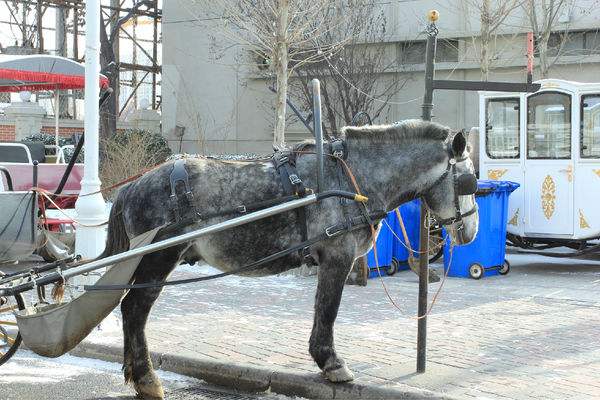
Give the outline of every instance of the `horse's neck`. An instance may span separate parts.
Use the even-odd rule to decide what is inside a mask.
[[[370,199],[371,209],[384,209],[388,211],[397,207],[402,203],[425,191],[446,170],[447,156],[442,143],[429,140],[421,142],[407,141],[404,145],[374,144],[364,145],[359,142],[348,141],[349,164],[359,183],[361,189]]]

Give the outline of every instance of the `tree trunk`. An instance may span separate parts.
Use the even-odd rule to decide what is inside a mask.
[[[285,135],[286,113],[287,104],[286,104],[288,85],[288,55],[287,32],[287,27],[289,8],[288,0],[280,0],[279,5],[279,17],[277,23],[277,39],[276,64],[275,62],[277,85],[276,116],[276,121],[274,135],[274,147],[283,148],[285,143]]]
[[[485,82],[489,80],[490,65],[489,58],[489,38],[484,36],[482,31],[481,46],[481,52],[480,56],[481,62],[480,70],[481,69],[482,78]]]
[[[480,67],[483,81],[489,81],[490,61],[489,49],[490,41],[490,7],[489,0],[483,0],[480,18],[481,24],[481,44],[480,59],[481,65]]]
[[[116,133],[116,129],[118,112],[118,99],[117,95],[119,82],[118,77],[118,67],[116,64],[116,59],[111,40],[106,32],[104,20],[101,12],[100,36],[101,52],[100,56],[101,68],[101,72],[107,76],[109,81],[109,86],[115,90],[115,91],[100,109],[100,137],[105,138],[110,137]]]
[[[544,36],[540,41],[538,48],[540,71],[540,75],[542,79],[548,78],[548,72],[549,68],[548,61],[548,39]]]

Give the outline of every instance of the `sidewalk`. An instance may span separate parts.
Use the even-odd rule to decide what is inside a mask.
[[[541,257],[510,254],[511,274],[479,280],[448,278],[428,323],[428,359],[427,374],[415,375],[416,331],[417,277],[408,271],[383,279],[395,299],[405,309],[402,314],[389,303],[378,279],[370,280],[367,287],[346,286],[335,331],[337,350],[356,374],[356,383],[371,388],[404,390],[414,388],[462,398],[501,399],[600,399],[600,262],[588,261],[554,260]],[[152,311],[147,330],[150,349],[154,352],[221,365],[239,365],[294,373],[313,378],[319,371],[308,354],[308,340],[312,323],[312,310],[316,279],[285,276],[253,279],[232,277],[190,285],[167,287]],[[102,331],[95,331],[84,343],[122,347],[122,335],[119,326],[105,326]],[[212,272],[208,267],[185,267],[178,268],[171,279]],[[436,291],[440,284],[431,284],[430,298]]]

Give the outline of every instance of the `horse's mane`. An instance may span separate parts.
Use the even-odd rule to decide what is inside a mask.
[[[292,151],[297,153],[302,154],[302,152],[314,152],[316,148],[315,141],[314,139],[307,139],[293,145],[292,150]]]
[[[448,138],[451,131],[446,127],[437,123],[425,121],[417,119],[412,119],[389,125],[372,125],[357,127],[349,126],[342,128],[341,132],[343,136],[350,140],[354,139],[364,141],[376,142],[384,140],[393,142],[398,141],[421,139],[439,140],[444,141]]]
[[[416,119],[412,119],[389,125],[371,125],[358,127],[348,126],[342,128],[339,137],[354,140],[376,142],[380,141],[395,142],[424,139],[445,141],[449,139],[451,133],[450,129],[440,124]],[[315,152],[315,139],[309,139],[301,142],[297,143],[292,147],[292,151],[299,153],[300,155],[304,152]]]

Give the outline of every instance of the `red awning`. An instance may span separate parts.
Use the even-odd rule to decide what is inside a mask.
[[[44,55],[18,56],[0,55],[0,92],[10,92],[71,89],[80,89],[84,88],[85,80],[84,76],[85,70],[83,65],[72,60],[63,57]],[[100,75],[100,88],[108,88],[108,80],[104,75]]]

